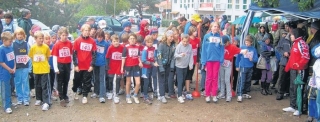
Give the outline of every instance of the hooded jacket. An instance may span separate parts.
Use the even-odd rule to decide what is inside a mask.
[[[279,65],[283,66],[287,66],[286,65],[288,61],[288,57],[285,57],[284,54],[286,52],[290,53],[291,45],[291,44],[290,40],[284,37],[282,37],[279,42],[277,47],[276,48],[276,49],[279,53],[281,55]]]
[[[147,25],[149,24],[146,20],[142,20],[140,23],[140,31],[137,33],[140,34],[143,38],[144,39],[148,34],[149,36],[149,30],[144,30]]]
[[[224,46],[221,41],[222,41],[219,33],[212,34],[214,33],[211,32],[207,34],[206,34],[203,41],[204,41],[202,46],[201,57],[201,63],[202,65],[206,65],[206,62],[211,61],[217,61],[221,63],[222,64],[224,60]]]
[[[240,54],[238,54],[236,59],[236,63],[235,63],[237,68],[251,68],[255,65],[253,64],[258,61],[258,54],[256,49],[252,46],[242,46],[241,49],[247,49],[248,51],[246,55]],[[249,60],[249,57],[252,56],[252,61]]]
[[[174,68],[174,55],[175,49],[176,47],[174,41],[173,43],[172,41],[170,46],[166,45],[168,44],[160,43],[157,51],[157,59],[156,57],[157,62],[159,65],[159,72],[164,72],[164,66],[166,66],[170,65],[170,68]]]
[[[310,42],[309,45],[309,49],[312,49],[317,46],[320,42],[320,30],[318,30],[314,35],[314,36]],[[311,67],[312,67],[317,59],[318,58],[312,57],[310,57],[310,62],[309,60],[308,66]],[[309,71],[311,74],[312,72],[312,68],[310,68]]]
[[[18,26],[22,28],[25,32],[28,38],[29,35],[30,37],[30,32],[28,31],[30,31],[33,24],[32,23],[31,19],[21,18],[20,18],[16,21],[18,22]]]
[[[306,69],[309,59],[310,59],[309,48],[305,41],[301,38],[303,37],[298,37],[300,38],[295,39],[292,46],[290,53],[290,57],[287,64],[285,68],[285,71],[288,72],[290,70],[302,70]]]
[[[224,30],[226,22],[227,24],[228,22],[227,17],[228,16],[224,15],[223,14],[221,22],[219,23],[221,23],[220,28],[220,30]]]

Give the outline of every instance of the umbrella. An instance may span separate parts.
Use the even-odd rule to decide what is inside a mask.
[[[301,113],[301,109],[302,105],[301,107],[302,99],[302,90],[301,85],[305,84],[304,83],[301,78],[301,74],[299,73],[296,78],[294,82],[295,85],[297,85],[297,96],[296,103],[298,107],[299,112]]]
[[[238,18],[231,24],[243,24],[245,20],[246,16],[242,16]],[[257,23],[262,22],[260,18],[256,17],[253,17],[252,21],[250,22],[253,23]]]

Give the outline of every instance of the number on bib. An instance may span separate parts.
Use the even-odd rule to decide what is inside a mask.
[[[29,57],[26,55],[17,55],[16,58],[16,63],[20,63],[27,64],[28,60],[29,62]]]
[[[91,51],[92,49],[92,44],[81,42],[80,45],[80,50],[87,51]]]
[[[128,49],[129,53],[129,56],[132,57],[137,57],[138,55],[139,50],[136,48],[130,48]]]
[[[14,60],[15,59],[14,52],[9,52],[11,53],[7,53],[6,56],[8,61]]]
[[[112,58],[114,60],[122,60],[122,53],[116,52],[112,53],[111,59]]]
[[[59,57],[70,57],[71,56],[70,51],[70,49],[68,48],[63,48],[59,50]]]
[[[192,49],[193,56],[197,56],[197,49]]]
[[[36,54],[35,56],[34,54],[33,61],[36,62],[40,62],[45,61],[45,56],[42,54]]]
[[[154,57],[154,52],[152,51],[148,51],[148,57],[146,58],[151,59],[155,58]]]
[[[105,47],[99,46],[97,46],[97,52],[100,53],[104,53]]]

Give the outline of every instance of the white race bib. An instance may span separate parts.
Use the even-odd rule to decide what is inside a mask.
[[[132,57],[137,57],[139,52],[139,49],[135,48],[130,48],[128,49],[129,53],[129,56]]]
[[[193,56],[197,56],[197,49],[192,49]]]
[[[148,57],[146,58],[150,59],[153,59],[154,57],[154,51],[148,51]]]
[[[223,64],[221,64],[225,67],[229,67],[231,62],[228,60],[224,60]]]
[[[153,44],[153,46],[155,49],[156,51],[157,49],[157,44]]]
[[[63,48],[59,50],[59,57],[70,57],[71,56],[70,49],[68,48]]]
[[[112,53],[111,59],[116,60],[122,60],[122,53],[117,52],[113,52],[115,53]]]
[[[15,59],[14,52],[9,52],[11,53],[7,53],[6,56],[8,61],[11,61]]]
[[[33,61],[36,62],[40,62],[45,61],[45,56],[42,54],[36,54],[35,56],[34,54]]]
[[[80,45],[80,50],[87,51],[91,51],[92,49],[92,44],[87,43],[83,42],[81,42]]]
[[[27,64],[27,62],[28,62],[30,58],[26,55],[17,55],[16,58],[16,63],[20,63]]]
[[[220,43],[221,41],[220,37],[209,37],[209,42],[212,43]]]
[[[253,56],[253,52],[249,51],[251,52],[247,52],[244,56],[244,58],[252,58]]]
[[[97,52],[100,53],[104,53],[105,47],[101,46],[97,46]]]

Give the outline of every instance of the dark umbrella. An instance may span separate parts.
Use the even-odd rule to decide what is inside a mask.
[[[297,96],[296,103],[298,107],[299,112],[301,113],[301,109],[302,97],[302,89],[301,85],[305,84],[304,83],[301,78],[301,74],[299,73],[296,78],[294,82],[295,85],[297,85]]]

